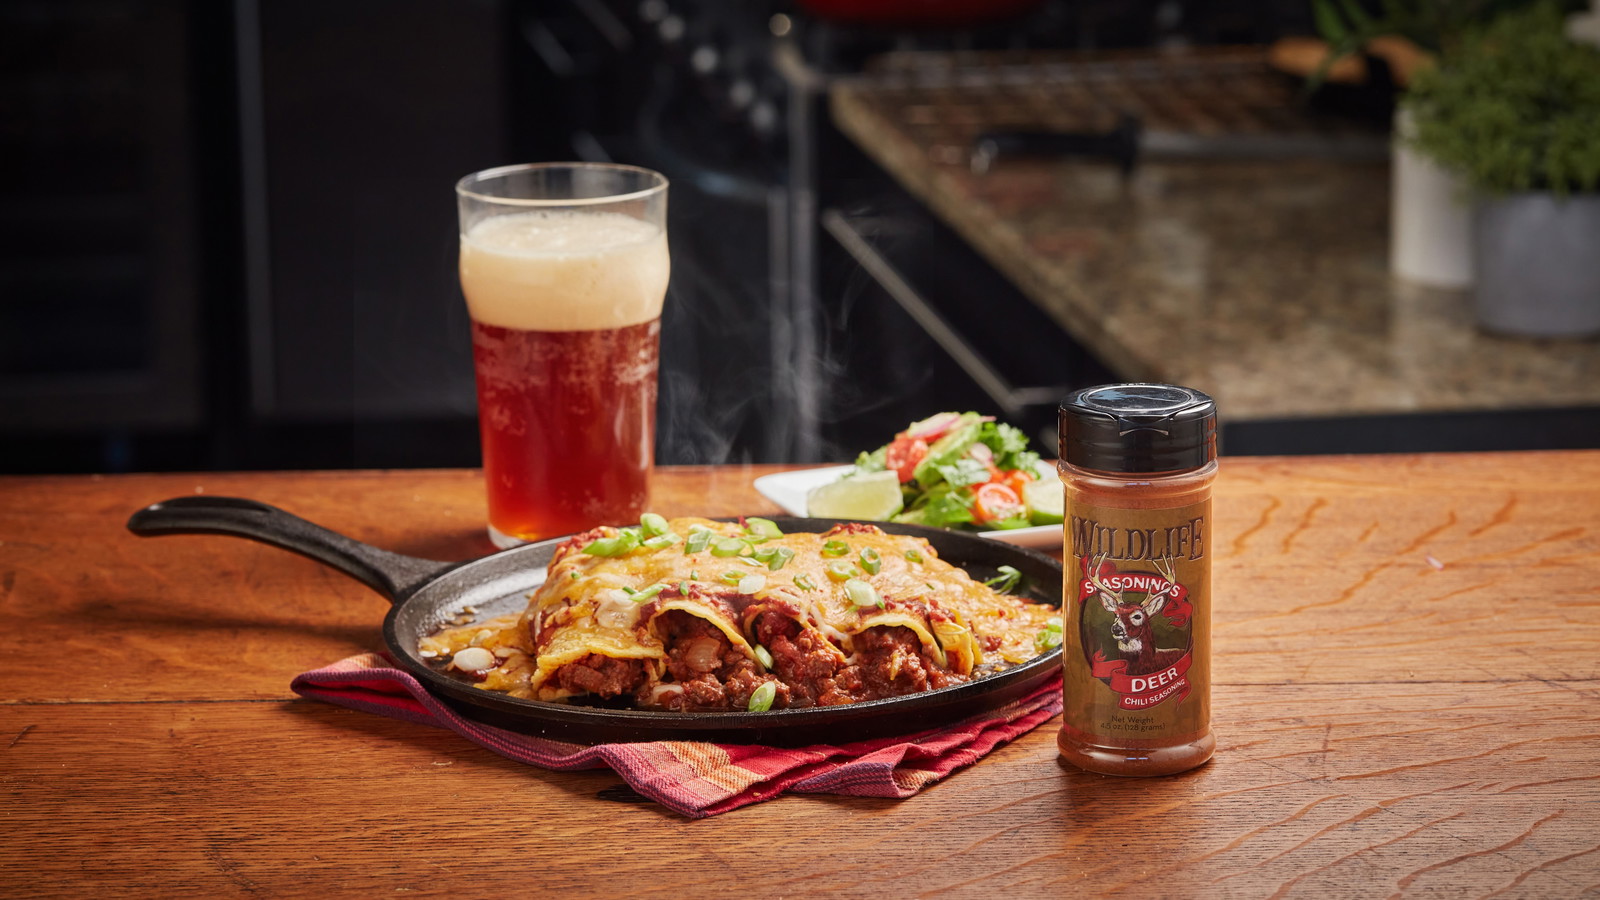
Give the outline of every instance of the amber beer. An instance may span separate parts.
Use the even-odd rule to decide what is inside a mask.
[[[653,456],[660,318],[670,267],[662,216],[638,214],[664,205],[665,181],[660,179],[662,197],[658,204],[625,197],[621,212],[603,196],[584,203],[558,202],[551,206],[505,199],[494,213],[470,221],[464,204],[459,274],[473,324],[473,348],[491,538],[500,546],[577,532],[601,524],[634,522],[647,505]],[[513,167],[513,173],[547,167]],[[605,190],[604,180],[589,192]]]

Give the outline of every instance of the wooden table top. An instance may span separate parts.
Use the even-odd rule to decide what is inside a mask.
[[[1057,764],[1053,721],[906,801],[790,795],[701,821],[599,796],[621,782],[612,772],[554,773],[506,761],[453,734],[296,698],[287,688],[293,674],[380,645],[385,601],[354,581],[297,555],[235,538],[188,535],[139,540],[122,526],[145,503],[198,492],[259,498],[372,544],[423,557],[458,560],[485,553],[481,475],[471,470],[0,478],[0,603],[13,633],[0,663],[1,895],[304,895],[379,896],[529,894],[683,897],[1061,895],[1192,896],[1577,896],[1600,889],[1600,451],[1524,454],[1227,459],[1216,487],[1214,762],[1180,777],[1127,780],[1085,774]],[[749,483],[775,467],[662,469],[655,507],[667,515],[777,512]]]

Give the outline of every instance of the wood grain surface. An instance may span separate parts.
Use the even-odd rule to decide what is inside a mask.
[[[649,804],[614,802],[620,780],[610,772],[553,773],[505,761],[449,733],[297,699],[286,688],[293,674],[379,644],[386,602],[359,583],[294,554],[235,538],[184,535],[140,540],[123,530],[127,515],[149,502],[194,493],[252,496],[387,549],[444,560],[483,555],[481,477],[462,471],[0,478],[0,606],[13,634],[0,661],[0,896],[516,896],[861,896],[1558,897],[1600,893],[1600,452],[1225,460],[1216,495],[1216,760],[1184,776],[1134,781],[1087,775],[1056,763],[1053,722],[905,801],[790,795],[707,820],[689,821]],[[655,507],[667,515],[776,512],[749,484],[772,467],[661,470]]]

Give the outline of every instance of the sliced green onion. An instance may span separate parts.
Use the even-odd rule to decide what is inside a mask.
[[[671,546],[682,540],[680,536],[671,532],[667,532],[657,536],[649,538],[643,541],[642,545],[647,548],[653,550],[660,550]]]
[[[697,581],[702,579],[697,569],[691,569],[689,575],[691,580]]]
[[[765,541],[781,537],[783,533],[777,524],[769,519],[758,517],[746,517],[745,522],[745,531],[759,541]]]
[[[751,695],[747,709],[752,712],[764,712],[770,709],[776,697],[776,682],[768,681],[759,686]]]
[[[919,564],[923,562],[924,558],[918,549],[909,549],[904,552],[904,556],[908,561]]]
[[[578,580],[580,577],[580,573],[575,570],[569,572],[570,580]]]
[[[736,538],[719,538],[712,542],[711,549],[712,555],[718,557],[733,557],[743,555],[750,546],[746,541]]]
[[[1048,628],[1037,633],[1034,640],[1036,647],[1041,653],[1058,646],[1062,643],[1062,633],[1058,630],[1050,630]]]
[[[657,595],[668,586],[664,583],[658,583],[648,588],[637,591],[630,591],[630,599],[636,603],[642,603],[646,602]]]
[[[588,555],[603,557],[616,557],[621,556],[639,547],[639,538],[637,532],[632,532],[625,529],[615,536],[597,539],[583,548],[582,552]]]
[[[857,574],[856,567],[851,563],[840,561],[835,561],[827,565],[826,569],[826,573],[829,578],[835,581],[844,581],[851,578]]]
[[[849,551],[849,547],[844,541],[836,540],[831,540],[824,543],[821,552],[822,555],[828,557],[840,557],[846,555]]]
[[[1046,620],[1045,631],[1060,633],[1063,628],[1063,620],[1059,617],[1052,617]]]
[[[807,591],[813,591],[817,589],[816,586],[806,574],[796,575],[793,580],[797,587]]]
[[[984,584],[993,587],[996,592],[1005,593],[1017,586],[1021,578],[1020,570],[1008,565],[1001,565],[997,570],[999,574],[993,578],[986,580]]]
[[[752,556],[757,563],[764,564],[769,570],[776,571],[784,567],[795,556],[794,551],[786,547],[762,547],[755,550]]]
[[[765,576],[757,574],[752,574],[742,577],[737,585],[737,589],[741,594],[752,595],[758,592],[764,588],[766,584],[766,580]]]
[[[680,581],[678,585],[679,593],[686,596],[690,593],[690,581]]]
[[[719,581],[730,586],[737,586],[745,576],[745,574],[736,570],[730,570],[719,576]]]
[[[869,547],[863,549],[859,555],[861,566],[868,574],[878,574],[881,567],[881,558],[879,553],[873,548]]]
[[[852,604],[857,607],[882,607],[885,603],[876,589],[870,583],[854,578],[850,578],[844,582],[844,588],[847,595]]]
[[[685,547],[685,554],[688,555],[700,552],[706,549],[715,534],[703,528],[699,530],[692,530]]]
[[[668,529],[668,524],[665,518],[655,513],[647,512],[641,515],[640,524],[644,534],[651,537],[666,534]]]
[[[770,652],[763,645],[757,644],[752,647],[756,657],[763,667],[770,670],[774,666],[774,661]]]

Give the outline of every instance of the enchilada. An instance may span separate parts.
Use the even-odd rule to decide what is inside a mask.
[[[1057,610],[1002,593],[942,560],[923,538],[887,534],[872,524],[843,524],[823,533],[782,533],[770,520],[751,518],[735,523],[689,518],[666,520],[648,514],[637,528],[598,528],[565,541],[554,553],[546,580],[521,614],[443,630],[421,640],[421,654],[483,688],[527,699],[558,701],[581,697],[674,711],[757,710],[828,706],[899,696],[957,684],[1027,661],[1060,641]]]

